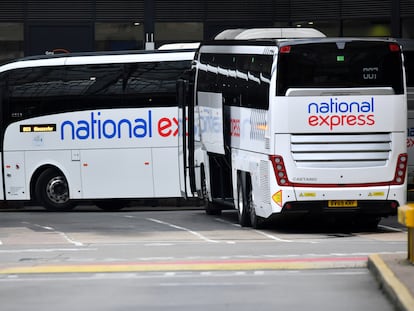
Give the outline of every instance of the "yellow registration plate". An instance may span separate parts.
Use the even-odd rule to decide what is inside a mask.
[[[328,203],[328,207],[334,208],[337,207],[358,207],[357,200],[329,200]]]

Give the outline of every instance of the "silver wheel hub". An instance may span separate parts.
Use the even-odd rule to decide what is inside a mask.
[[[62,176],[56,176],[49,181],[47,185],[46,190],[47,195],[50,200],[51,201],[57,204],[59,204],[66,203],[69,199],[68,186],[65,180]]]

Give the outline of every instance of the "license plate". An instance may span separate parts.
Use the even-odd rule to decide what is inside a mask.
[[[358,207],[357,200],[331,200],[329,201],[328,202],[328,207],[334,207],[332,208],[339,207]]]

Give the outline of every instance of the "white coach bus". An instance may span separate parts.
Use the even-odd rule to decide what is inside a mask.
[[[202,144],[202,156],[189,161],[188,168],[193,168],[195,182],[192,189],[198,191],[205,198],[207,214],[219,213],[226,206],[238,209],[240,225],[258,227],[273,215],[307,213],[354,216],[365,225],[376,226],[381,218],[395,214],[398,206],[406,202],[407,138],[407,101],[403,61],[400,46],[392,40],[347,38],[313,38],[308,39],[258,40],[218,40],[202,44],[196,56],[194,90],[196,131],[189,134]]]
[[[154,198],[181,197],[178,159],[179,121],[176,91],[176,80],[189,68],[194,57],[194,50],[173,51],[73,54],[64,54],[53,56],[22,59],[0,67],[0,149],[2,166],[0,200],[19,200],[40,202],[47,210],[60,211],[72,209],[79,200],[91,200],[104,209],[119,209],[124,203],[115,199]]]
[[[414,188],[414,40],[410,39],[399,39],[398,41],[402,46],[404,57],[404,61],[406,74],[407,92],[408,121],[407,145],[408,155],[408,176],[407,185],[409,190],[409,200],[412,199],[413,192]]]

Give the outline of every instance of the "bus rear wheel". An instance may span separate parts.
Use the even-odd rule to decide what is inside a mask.
[[[69,200],[69,187],[67,181],[65,177],[62,173],[55,169],[48,169],[42,172],[37,180],[35,187],[35,192],[37,198],[46,210],[51,211],[67,211],[73,209],[74,207],[73,203]]]
[[[212,202],[209,201],[207,191],[207,183],[204,168],[204,166],[201,170],[201,191],[204,208],[207,215],[221,215],[222,211],[217,205]]]
[[[238,177],[237,188],[237,208],[238,212],[239,224],[243,227],[247,227],[251,226],[250,211],[252,201],[250,201],[252,197],[250,194],[251,192],[250,187],[251,187],[247,179],[243,174]]]

